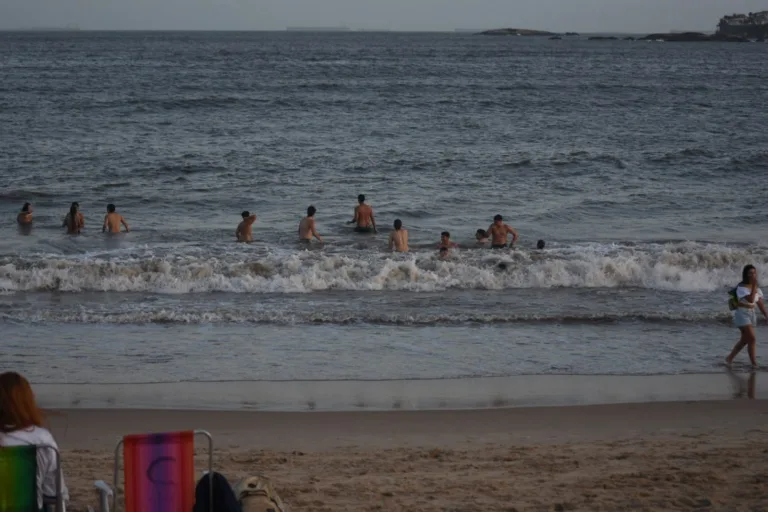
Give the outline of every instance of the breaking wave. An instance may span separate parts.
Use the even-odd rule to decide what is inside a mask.
[[[634,288],[686,292],[714,291],[732,285],[738,280],[742,266],[748,263],[768,267],[768,248],[732,248],[721,245],[689,242],[673,244],[615,245],[590,244],[552,249],[539,254],[526,252],[497,253],[481,250],[457,251],[450,261],[438,261],[432,252],[397,256],[379,253],[336,254],[322,251],[304,251],[265,255],[259,258],[242,253],[212,256],[175,254],[159,256],[117,257],[17,257],[0,259],[0,291],[7,293],[21,291],[96,292],[138,292],[164,294],[185,294],[215,292],[244,293],[305,293],[330,290],[431,292],[449,289],[492,290],[538,288]]]
[[[100,311],[61,312],[51,311],[41,311],[32,313],[0,314],[0,319],[13,322],[36,323],[54,322],[60,323],[109,324],[254,324],[286,325],[317,324],[342,325],[369,324],[388,326],[436,326],[510,324],[543,324],[598,325],[637,322],[648,324],[676,324],[685,323],[730,325],[733,317],[728,313],[719,314],[703,313],[639,313],[542,315],[530,314],[489,314],[475,313],[453,314],[425,314],[413,313],[383,314],[309,313],[295,314],[283,312],[257,312],[232,310],[190,311],[167,309],[113,313]]]

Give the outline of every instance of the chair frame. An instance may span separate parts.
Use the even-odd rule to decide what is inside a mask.
[[[124,438],[121,438],[115,448],[114,470],[112,499],[113,503],[113,511],[118,512],[117,502],[118,494],[119,470],[120,450],[124,442]],[[201,435],[207,438],[209,455],[208,462],[208,473],[213,474],[213,439],[210,433],[204,430],[193,430],[193,435],[196,436]],[[213,479],[209,477],[209,497],[210,501],[208,507],[209,512],[213,512]]]
[[[61,456],[59,451],[54,445],[41,444],[39,445],[31,445],[36,447],[36,453],[41,449],[49,449],[53,451],[55,455],[56,469],[56,493],[54,505],[54,512],[64,512],[64,507],[62,491],[62,486],[63,474],[61,464]],[[50,503],[46,504],[46,496],[43,495],[43,510],[48,510]],[[7,446],[2,449],[12,449],[19,446]],[[37,476],[35,477],[36,485],[41,484],[37,480]],[[30,446],[28,445],[20,445],[23,446]]]

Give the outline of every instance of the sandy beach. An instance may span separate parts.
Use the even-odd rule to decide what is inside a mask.
[[[453,411],[323,412],[305,413],[132,410],[62,410],[50,419],[63,454],[65,473],[72,499],[70,510],[80,511],[97,502],[91,483],[97,479],[111,479],[112,448],[122,434],[194,428],[210,430],[215,440],[215,469],[232,481],[259,471],[271,477],[292,511],[337,511],[634,510],[768,510],[768,402],[756,400],[731,401],[659,403]]]

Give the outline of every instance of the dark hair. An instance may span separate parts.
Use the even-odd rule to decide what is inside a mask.
[[[77,203],[72,203],[70,208],[68,217],[69,221],[69,228],[74,231],[77,227],[77,211],[78,207]]]
[[[110,203],[110,204],[107,205],[107,210],[110,214],[111,213],[115,212],[116,208],[115,205]]]
[[[478,229],[476,232],[476,236],[478,236],[478,235],[482,238],[486,238],[488,237],[488,233],[486,231],[482,229]]]
[[[402,222],[400,219],[396,219],[394,222],[394,227],[397,231],[398,230],[402,228]]]
[[[444,246],[442,247],[440,247],[439,252],[442,253],[446,253],[448,252],[448,248]]]
[[[494,222],[503,220],[503,219],[502,215],[498,214],[494,216]]]
[[[25,202],[21,210],[23,212],[28,212],[31,205],[29,202]]]
[[[544,249],[545,245],[545,241],[540,239],[539,241],[538,239],[537,246],[536,244],[537,249]]]
[[[442,233],[441,231],[441,236],[445,236],[446,238],[450,238],[450,233],[447,231],[443,231]]]
[[[71,207],[74,207],[79,208],[79,202],[72,202]]]
[[[358,201],[361,203],[365,202],[366,198],[364,194],[359,194],[358,197]]]
[[[312,217],[316,212],[316,208],[313,206],[309,206],[307,209],[307,216]]]
[[[250,216],[250,212],[248,211],[243,211],[241,215],[244,219],[249,217]]]
[[[742,275],[742,284],[747,284],[749,279],[749,274],[752,270],[756,270],[756,269],[753,265],[749,264],[743,268]]]

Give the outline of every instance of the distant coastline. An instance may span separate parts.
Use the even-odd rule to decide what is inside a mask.
[[[286,31],[309,32],[347,32],[352,30],[348,27],[344,26],[340,26],[336,27],[286,27]]]

